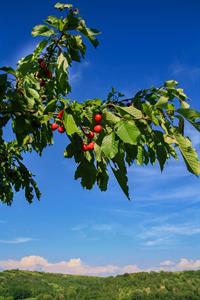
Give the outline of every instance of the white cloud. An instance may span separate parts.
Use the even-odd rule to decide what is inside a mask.
[[[0,269],[4,270],[5,269],[18,269],[25,270],[50,272],[57,273],[69,274],[92,275],[99,275],[122,274],[126,272],[137,272],[142,271],[135,265],[129,265],[121,267],[114,265],[91,266],[82,262],[80,258],[73,258],[68,261],[64,261],[53,263],[48,262],[45,258],[38,256],[28,256],[18,260],[12,260],[0,261]]]
[[[19,244],[28,242],[33,240],[32,238],[26,237],[20,237],[18,238],[17,238],[9,240],[0,240],[0,243],[3,244]]]
[[[141,268],[135,264],[130,264],[123,266],[108,264],[109,265],[93,266],[85,263],[79,258],[72,258],[67,261],[63,261],[51,263],[46,259],[42,257],[38,256],[29,256],[21,258],[20,260],[8,260],[0,261],[0,270],[19,269],[23,270],[38,271],[57,273],[69,274],[80,275],[85,275],[106,276],[119,274],[130,273],[142,272],[159,271],[161,270],[170,271],[195,270],[200,269],[200,259],[194,260],[185,258],[181,258],[177,263],[171,260],[167,260],[163,261],[157,266],[153,266],[149,268]]]
[[[167,240],[166,238],[159,238],[157,239],[151,240],[147,240],[144,244],[144,245],[149,247],[162,246],[165,244],[166,244]]]
[[[161,261],[160,266],[162,266],[167,267],[175,265],[174,264],[174,262],[170,260],[166,260],[162,262]]]
[[[190,260],[186,258],[181,258],[179,263],[177,265],[178,269],[183,270],[187,269],[188,270],[192,270],[199,269],[200,267],[200,262],[199,258],[198,260],[192,260],[192,259]]]

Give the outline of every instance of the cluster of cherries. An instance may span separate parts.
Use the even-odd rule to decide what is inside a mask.
[[[38,63],[40,67],[43,71],[44,72],[44,76],[45,76],[50,79],[52,78],[52,73],[48,68],[45,62],[44,58],[39,58],[38,61]],[[41,79],[40,84],[41,87],[45,86],[46,82],[44,79]],[[38,77],[42,77],[39,73],[38,76]]]
[[[87,144],[83,143],[82,146],[82,151],[84,151],[93,150],[94,148],[95,142],[93,141],[91,141],[94,137],[96,132],[97,133],[100,133],[102,130],[103,129],[101,123],[102,119],[102,115],[99,113],[94,116],[94,121],[95,119],[96,124],[93,129],[93,131],[91,131],[87,134],[85,134],[90,141],[89,143],[90,144]]]
[[[65,131],[65,130],[62,119],[63,119],[64,111],[65,110],[61,110],[57,115],[57,117],[60,121],[61,119],[61,125],[57,124],[56,122],[52,123],[51,127],[52,131],[58,130],[59,133],[64,133]]]
[[[93,129],[93,131],[91,131],[88,133],[86,133],[84,132],[86,136],[89,140],[90,142],[87,144],[83,143],[82,146],[82,151],[84,151],[93,150],[94,148],[95,142],[91,140],[95,137],[95,133],[99,133],[98,134],[102,131],[103,128],[101,124],[102,119],[102,115],[99,113],[98,113],[94,116],[94,120],[96,124]],[[59,133],[64,133],[65,131],[65,130],[62,119],[63,119],[64,111],[65,110],[61,110],[57,115],[57,118],[61,121],[61,125],[60,125],[56,122],[52,123],[51,126],[51,130],[54,131],[58,130]]]

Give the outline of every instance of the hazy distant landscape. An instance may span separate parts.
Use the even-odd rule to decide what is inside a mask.
[[[13,270],[9,271],[0,272],[0,300],[18,300],[22,299],[37,300],[65,300],[104,300],[108,299],[113,300],[153,300],[157,299],[176,300],[200,300],[200,271],[168,272],[157,272],[117,275],[119,276],[101,277],[83,276],[58,274]]]

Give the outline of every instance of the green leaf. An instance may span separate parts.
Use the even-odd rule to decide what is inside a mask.
[[[0,71],[4,71],[5,72],[13,75],[16,76],[16,72],[13,68],[5,66],[6,67],[2,67],[1,66]]]
[[[131,105],[132,106],[127,107],[123,107],[117,106],[116,107],[118,111],[124,113],[122,114],[126,113],[132,116],[133,116],[134,119],[141,119],[143,116],[142,112],[138,109]]]
[[[97,171],[94,165],[90,162],[86,160],[83,160],[79,165],[75,173],[75,179],[81,178],[81,184],[84,188],[89,189],[91,189],[95,183],[96,179],[96,175]]]
[[[103,119],[105,120],[106,124],[113,125],[119,122],[121,119],[113,113],[108,111],[104,111],[106,112],[103,112]]]
[[[102,154],[103,154],[100,146],[96,143],[95,143],[94,147],[95,157],[96,155],[96,160],[97,162],[101,162],[102,160]]]
[[[98,46],[99,42],[96,37],[96,35],[100,34],[100,32],[98,30],[86,27],[85,21],[83,20],[81,20],[77,29],[87,38],[89,39],[92,44],[95,48]]]
[[[70,145],[69,143],[64,152],[64,157],[71,158],[74,156],[74,148],[71,142]]]
[[[33,60],[33,54],[30,54],[23,58],[18,61],[18,66],[17,71],[18,71],[24,76],[26,76],[28,72],[29,73],[30,73],[34,71],[35,64]]]
[[[5,93],[8,85],[7,79],[8,75],[6,74],[0,74],[0,101],[5,97]]]
[[[156,107],[160,107],[168,103],[169,98],[165,96],[161,96],[158,101],[155,105]]]
[[[140,145],[137,147],[137,163],[140,165],[144,164],[143,163],[144,151],[144,147]]]
[[[193,109],[189,109],[179,108],[181,109],[177,109],[178,114],[179,113],[189,120],[193,121],[197,119],[200,119],[200,112],[197,111]]]
[[[64,71],[66,71],[66,69],[67,69],[69,65],[67,60],[65,56],[64,56],[62,52],[61,52],[59,56],[58,57],[57,62],[59,70],[60,68]]]
[[[106,156],[111,159],[113,159],[116,155],[118,152],[118,145],[119,141],[116,141],[115,138],[115,134],[113,131],[112,133],[104,137],[104,140],[103,138],[101,149]]]
[[[57,2],[54,6],[55,8],[60,10],[61,11],[65,10],[66,9],[70,9],[74,6],[72,4],[68,4]]]
[[[70,91],[70,87],[68,78],[68,74],[67,69],[69,65],[68,62],[67,58],[65,54],[61,52],[58,57],[57,62],[56,74],[57,84],[57,91],[58,95],[60,92],[63,96],[67,95],[65,94]]]
[[[54,16],[47,16],[49,17],[45,20],[45,24],[46,23],[56,28],[57,29],[61,29],[61,32],[64,26],[64,24],[62,20],[61,19]]]
[[[35,89],[31,88],[27,88],[26,92],[28,96],[29,96],[37,100],[40,99],[40,95],[39,94]]]
[[[43,50],[47,45],[48,44],[48,40],[42,40],[36,47],[34,51],[33,52],[34,57],[36,58],[40,55]]]
[[[183,117],[178,115],[179,116],[175,116],[179,119],[178,124],[178,128],[179,134],[180,132],[183,136],[184,134],[184,118]]]
[[[100,169],[98,165],[97,181],[97,184],[101,191],[105,191],[107,190],[108,180],[109,178],[107,170],[106,165],[104,165],[105,167]],[[102,163],[101,165],[103,165]]]
[[[121,188],[125,194],[128,199],[130,200],[129,192],[128,183],[128,179],[125,172],[121,172],[123,171],[120,169],[116,169],[112,167],[111,168]]]
[[[116,133],[124,143],[133,144],[131,145],[136,145],[138,141],[138,138],[140,134],[140,132],[136,125],[134,121],[122,121],[117,124]]]
[[[182,155],[186,164],[188,171],[196,175],[199,175],[200,173],[200,162],[197,154],[195,149],[194,149],[190,140],[186,137],[185,137],[178,133],[174,133],[177,143],[180,149]]]
[[[56,104],[58,100],[56,99],[52,99],[54,100],[49,101],[44,110],[44,114],[48,113],[49,112],[55,112],[56,108]]]
[[[156,148],[156,153],[158,161],[160,166],[161,172],[163,171],[165,163],[168,157],[167,158],[167,153],[165,148],[164,145],[157,145]]]
[[[164,84],[164,86],[168,88],[172,88],[178,85],[178,82],[174,80],[168,80],[170,81],[166,81]]]
[[[200,131],[200,120],[197,123],[197,119],[200,119],[200,113],[200,112],[197,111],[193,109],[187,109],[181,108],[176,111],[180,114],[187,120],[199,131]]]
[[[55,34],[54,30],[45,25],[38,25],[34,27],[32,31],[32,34],[34,37],[39,36],[50,36],[54,34]]]
[[[190,106],[186,101],[181,101],[181,105],[184,109],[188,109]]]
[[[72,114],[66,112],[65,111],[63,120],[64,122],[64,126],[66,130],[66,133],[69,135],[71,135],[75,133],[80,133],[80,131],[76,124],[74,119],[72,115]]]

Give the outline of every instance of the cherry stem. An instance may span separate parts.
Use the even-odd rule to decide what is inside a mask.
[[[80,124],[80,127],[83,133],[87,136],[87,134],[82,126]]]

